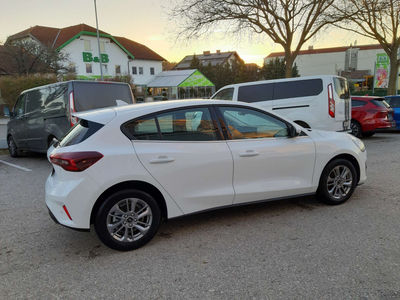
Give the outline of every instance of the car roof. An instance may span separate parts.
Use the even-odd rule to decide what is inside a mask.
[[[242,102],[221,100],[199,99],[194,99],[190,100],[172,100],[156,102],[150,102],[117,107],[106,108],[87,111],[85,112],[74,113],[73,115],[79,118],[105,124],[116,116],[120,118],[121,121],[126,120],[130,120],[142,116],[165,110],[190,106],[205,105],[231,105],[249,107],[258,108],[264,110],[264,109],[255,105]]]

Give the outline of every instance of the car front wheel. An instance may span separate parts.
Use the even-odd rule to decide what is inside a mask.
[[[117,192],[107,198],[98,211],[95,223],[95,227],[97,234],[102,242],[107,246],[115,250],[126,251],[136,249],[143,246],[151,240],[155,235],[158,229],[160,222],[160,210],[158,204],[152,196],[142,191],[133,190],[125,190]]]
[[[17,145],[12,137],[10,136],[7,141],[8,143],[8,147],[10,156],[14,158],[21,156],[21,152],[18,148]]]
[[[323,202],[332,205],[337,205],[343,203],[349,199],[354,191],[357,183],[357,174],[355,169],[352,163],[347,160],[343,159],[337,159],[330,162],[325,168],[321,176],[319,185],[317,193],[318,198]]]

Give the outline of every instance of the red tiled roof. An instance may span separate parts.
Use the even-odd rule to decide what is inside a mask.
[[[300,50],[298,55],[303,55],[318,54],[327,53],[344,52],[348,49],[350,49],[350,46],[344,46],[342,47],[336,47],[328,48],[314,49]],[[352,47],[352,48],[356,48],[360,50],[371,50],[382,49],[382,46],[378,44],[379,45],[357,45]],[[275,52],[270,54],[265,58],[282,57],[286,54],[283,52]]]
[[[155,60],[162,61],[166,61],[166,60],[155,52],[150,49],[146,46],[142,44],[138,43],[126,38],[114,36],[115,39],[127,50],[135,57],[135,59]]]
[[[63,28],[56,28],[40,26],[35,26],[8,37],[9,40],[17,39],[29,36],[32,36],[42,43],[48,46],[53,46],[57,48],[61,46],[79,33],[84,31],[88,32],[97,33],[96,28],[90,26],[85,24],[80,24]],[[167,61],[165,59],[150,49],[146,46],[123,37],[114,37],[121,45],[137,59],[155,60],[162,61]],[[100,34],[110,35],[106,32],[99,30]]]

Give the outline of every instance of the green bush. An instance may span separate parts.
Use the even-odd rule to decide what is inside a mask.
[[[383,97],[387,95],[387,89],[375,89],[374,92],[371,90],[361,91],[357,91],[351,92],[351,95],[354,96],[362,96],[366,95],[371,96],[376,96]]]
[[[53,83],[57,82],[57,78],[54,76],[50,77],[46,76],[30,76],[26,77],[22,76],[20,77],[13,77],[5,78],[0,80],[0,89],[2,97],[6,105],[11,109],[14,105],[18,97],[22,91],[36,87]]]

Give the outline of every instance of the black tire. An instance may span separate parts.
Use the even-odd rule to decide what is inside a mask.
[[[357,138],[361,138],[363,134],[362,132],[362,128],[360,124],[356,121],[355,120],[351,120],[351,134],[357,137]]]
[[[356,172],[355,168],[351,162],[345,159],[335,159],[329,163],[324,169],[321,175],[319,186],[317,192],[317,196],[320,201],[330,205],[336,205],[341,204],[345,202],[350,198],[353,193],[358,181]],[[343,176],[345,169],[349,175]],[[336,177],[335,171],[340,175]],[[339,188],[339,194],[337,192]]]
[[[97,212],[97,216],[95,222],[95,229],[98,236],[105,245],[113,249],[121,251],[127,251],[136,249],[141,247],[148,243],[156,234],[160,224],[161,215],[159,206],[152,196],[139,190],[130,189],[120,191],[115,193],[106,199]],[[146,208],[146,204],[150,211],[149,215],[141,218],[137,218],[137,212]],[[132,203],[136,198],[138,200],[132,211]],[[147,230],[144,234],[139,230],[137,226]],[[141,224],[149,223],[147,227]],[[131,207],[126,206],[127,201]],[[111,227],[115,227],[114,231]],[[113,231],[113,234],[108,231]]]
[[[14,158],[20,157],[22,154],[23,153],[19,150],[17,145],[11,135],[7,140],[9,152],[10,156]]]
[[[361,136],[366,137],[371,137],[376,133],[374,132],[365,132],[361,134],[363,135]]]

